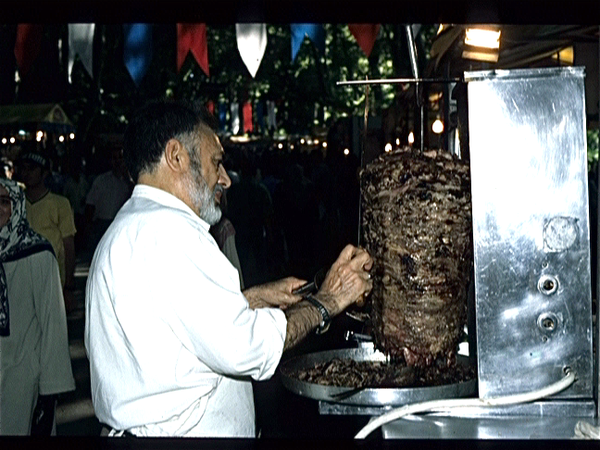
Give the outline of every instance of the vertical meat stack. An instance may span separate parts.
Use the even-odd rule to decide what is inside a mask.
[[[365,167],[361,173],[362,221],[362,234],[364,245],[374,258],[371,320],[376,347],[395,359],[404,359],[407,364],[421,367],[454,365],[456,354],[466,320],[468,289],[472,265],[472,234],[470,181],[468,164],[441,150],[433,150],[422,153],[412,148],[402,148],[382,155]]]

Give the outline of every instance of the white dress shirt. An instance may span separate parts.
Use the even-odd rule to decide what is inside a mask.
[[[128,430],[136,435],[207,436],[255,437],[253,394],[250,379],[263,380],[272,376],[281,358],[287,325],[284,313],[276,308],[251,309],[240,290],[238,273],[219,249],[209,232],[209,226],[181,201],[165,191],[144,185],[136,185],[131,198],[119,212],[99,244],[92,261],[86,292],[86,318],[85,343],[90,361],[92,399],[98,420],[117,430]]]

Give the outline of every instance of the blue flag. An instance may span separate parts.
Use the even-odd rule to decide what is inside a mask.
[[[264,126],[264,103],[263,101],[259,101],[256,106],[256,114],[258,127],[260,131],[263,131],[265,127]]]
[[[152,24],[123,24],[124,34],[124,61],[126,66],[137,87],[146,73],[149,67],[152,57]]]
[[[227,105],[224,103],[219,103],[218,113],[219,121],[219,128],[222,132],[223,131],[227,129]]]
[[[325,49],[325,31],[322,24],[291,24],[292,46],[292,62],[295,61],[296,57],[305,37],[308,37],[315,45],[321,54],[323,54]]]

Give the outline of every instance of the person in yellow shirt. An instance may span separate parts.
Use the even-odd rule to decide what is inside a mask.
[[[74,237],[76,233],[73,211],[69,201],[66,197],[52,193],[46,186],[45,181],[50,172],[49,160],[43,154],[32,152],[27,152],[18,158],[17,172],[19,180],[23,182],[26,188],[26,212],[31,228],[49,240],[57,257],[67,313],[75,308],[73,295],[74,281],[75,255]]]

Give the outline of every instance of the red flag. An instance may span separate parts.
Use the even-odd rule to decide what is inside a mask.
[[[215,108],[215,104],[212,100],[208,100],[207,104],[206,102],[206,107],[209,112],[214,115]]]
[[[17,35],[14,49],[14,53],[21,77],[27,74],[36,58],[38,57],[40,50],[43,26],[38,24],[19,24],[17,28]]]
[[[209,71],[208,54],[206,34],[206,24],[177,23],[177,70],[180,70],[189,52],[191,51],[202,70],[209,76]]]
[[[358,44],[368,58],[369,57],[380,30],[380,24],[348,24],[349,29],[357,41]]]
[[[242,108],[243,116],[243,120],[244,124],[243,129],[244,133],[251,132],[253,131],[253,123],[252,110],[252,106],[250,102],[247,102],[243,104],[243,110]]]

